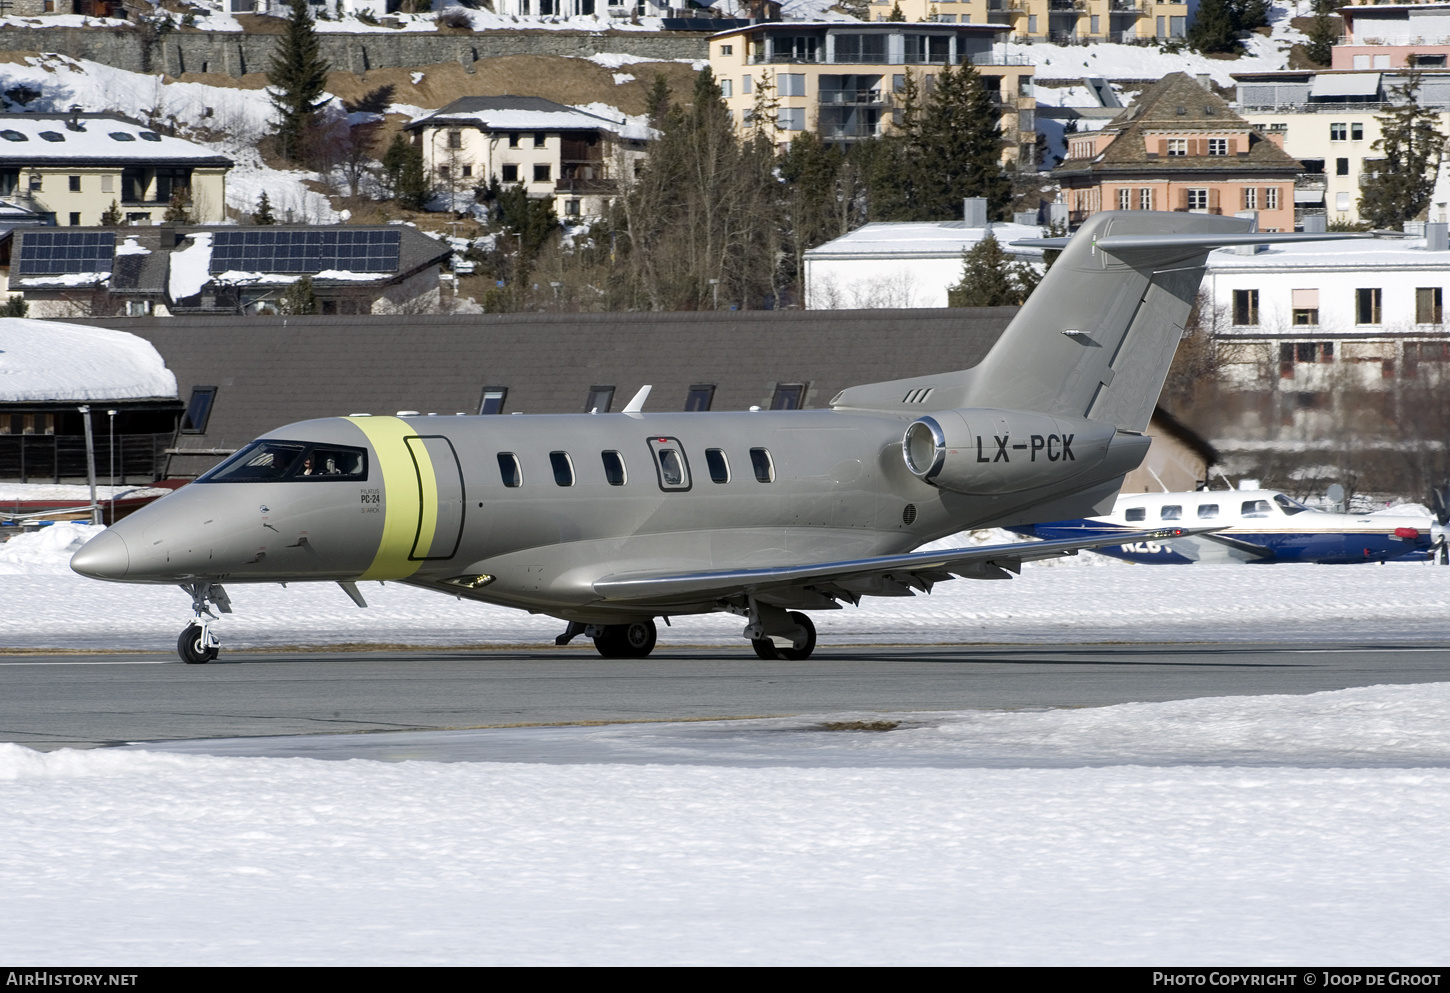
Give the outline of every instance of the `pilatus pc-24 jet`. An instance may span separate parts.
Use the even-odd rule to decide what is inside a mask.
[[[743,634],[762,658],[806,659],[817,642],[807,611],[833,609],[864,596],[906,596],[953,577],[1009,579],[1025,561],[1185,533],[1179,528],[920,553],[911,549],[967,528],[999,527],[1108,514],[1125,474],[1140,464],[1150,444],[1144,433],[1213,247],[1317,237],[1258,234],[1245,219],[1180,213],[1099,213],[1084,225],[988,355],[975,368],[849,388],[820,410],[642,414],[640,397],[619,414],[578,415],[337,417],[290,424],[251,443],[187,486],[115,524],[75,553],[71,567],[88,577],[125,582],[179,584],[191,595],[194,618],[178,639],[183,660],[202,664],[218,655],[210,607],[231,611],[224,584],[333,581],[363,606],[358,581],[396,581],[460,597],[551,615],[569,623],[558,644],[586,633],[605,657],[646,657],[656,644],[655,618],[726,610],[746,619]]]

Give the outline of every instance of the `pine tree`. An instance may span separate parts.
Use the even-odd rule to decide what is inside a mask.
[[[1001,165],[1000,109],[973,66],[967,64],[954,68],[945,65],[937,75],[935,88],[922,113],[914,149],[910,149],[915,189],[915,220],[950,220],[960,216],[965,197],[986,197],[990,216],[998,216],[1011,200],[1011,184]]]
[[[1203,53],[1237,53],[1243,50],[1238,37],[1240,29],[1235,12],[1228,0],[1201,0],[1193,27],[1189,29],[1186,40],[1191,47]]]
[[[112,203],[101,216],[100,221],[101,226],[110,227],[118,227],[123,225],[124,218],[117,201],[113,199]]]
[[[1362,218],[1379,228],[1396,228],[1417,216],[1429,203],[1447,139],[1438,129],[1438,113],[1417,103],[1420,73],[1412,73],[1404,85],[1393,88],[1395,106],[1375,119],[1380,123],[1381,137],[1371,147],[1385,155],[1377,173],[1363,180],[1359,211]]]
[[[313,289],[311,276],[303,276],[288,286],[279,302],[279,310],[284,315],[298,315],[315,314],[318,310],[318,300]]]
[[[25,318],[28,313],[28,304],[22,296],[15,295],[9,297],[0,308],[0,317],[12,317]]]
[[[1309,41],[1304,47],[1304,54],[1317,65],[1328,67],[1332,61],[1332,50],[1340,35],[1340,30],[1334,19],[1324,12],[1316,12],[1307,34]]]
[[[279,152],[287,159],[297,161],[304,157],[306,136],[317,112],[328,101],[321,99],[330,67],[322,56],[320,42],[316,35],[308,0],[290,0],[290,12],[286,28],[280,36],[268,66],[267,75],[272,103],[279,116],[276,139]]]
[[[425,173],[421,148],[413,144],[400,132],[395,135],[382,160],[384,183],[390,195],[405,209],[420,210],[432,196]]]
[[[955,307],[975,307],[1012,306],[1020,303],[1023,295],[1014,274],[1010,258],[993,235],[989,231],[984,238],[963,254],[963,274],[958,284],[948,289],[949,305]]]
[[[190,207],[182,189],[178,188],[173,191],[166,211],[163,216],[163,220],[169,223],[187,224],[191,222]]]
[[[759,79],[755,81],[753,102],[750,121],[750,136],[752,140],[766,141],[773,148],[779,136],[779,116],[780,104],[772,78],[763,72]]]
[[[256,211],[251,216],[253,223],[257,225],[275,225],[276,221],[272,211],[269,196],[266,190],[263,190],[259,198]]]
[[[887,16],[887,21],[892,22],[905,22],[906,19],[900,7],[899,0],[893,6],[891,13]]]

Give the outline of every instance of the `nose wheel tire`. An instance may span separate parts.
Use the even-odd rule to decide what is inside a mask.
[[[627,624],[605,626],[600,634],[593,638],[596,649],[601,656],[608,658],[641,658],[648,657],[656,646],[657,632],[655,622],[651,619]]]
[[[788,613],[788,618],[798,626],[791,646],[779,646],[769,637],[751,640],[752,647],[759,658],[767,660],[804,660],[810,657],[816,645],[817,636],[815,627],[809,616],[799,612],[793,611]]]
[[[190,664],[205,664],[215,659],[220,652],[217,646],[204,644],[204,632],[201,626],[193,624],[184,629],[178,640],[178,653],[183,662]]]

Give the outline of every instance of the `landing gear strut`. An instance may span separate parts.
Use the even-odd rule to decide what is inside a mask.
[[[743,632],[759,658],[767,660],[803,660],[810,657],[816,645],[816,632],[814,624],[808,616],[798,611],[786,612],[783,608],[761,603],[751,596],[748,610],[749,622]]]
[[[190,664],[205,664],[217,658],[219,651],[219,641],[210,629],[211,622],[217,619],[208,607],[213,604],[223,613],[232,613],[228,595],[220,584],[198,582],[180,585],[191,595],[194,619],[181,633],[178,639],[178,653],[183,662]]]

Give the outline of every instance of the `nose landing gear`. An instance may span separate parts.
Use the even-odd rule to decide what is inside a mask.
[[[178,653],[182,661],[188,664],[205,664],[217,658],[219,651],[219,641],[210,629],[211,622],[217,619],[208,606],[215,605],[223,614],[232,612],[229,598],[221,584],[199,583],[180,584],[192,596],[192,606],[195,618],[181,633],[178,639]]]

